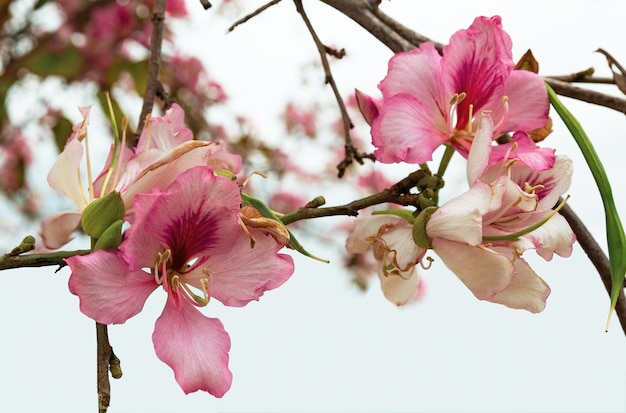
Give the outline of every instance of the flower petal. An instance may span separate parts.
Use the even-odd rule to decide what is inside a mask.
[[[506,117],[507,120],[503,126],[503,131],[522,131],[527,132],[545,126],[548,120],[549,106],[549,101],[543,79],[535,73],[523,70],[513,70],[510,74],[505,83],[503,95],[507,97],[508,107]],[[494,119],[500,119],[502,116],[503,106],[501,102],[495,101],[489,106],[494,112]]]
[[[444,80],[453,93],[466,93],[466,98],[458,103],[457,112],[458,116],[456,130],[464,130],[470,120],[471,110],[471,104],[475,113],[484,109],[491,110],[486,105],[490,100],[499,99],[503,96],[505,81],[513,68],[513,64],[511,51],[512,43],[507,33],[502,30],[500,16],[490,18],[484,17],[477,17],[468,29],[456,32],[451,38],[448,45],[444,47],[442,64],[444,71]]]
[[[242,230],[239,236],[230,243],[228,251],[222,254],[212,256],[202,265],[212,273],[211,295],[227,306],[243,306],[253,300],[258,300],[266,290],[277,288],[289,279],[294,270],[293,260],[289,255],[276,253],[283,247],[276,243],[272,237],[259,230],[252,229],[251,234],[257,240],[253,249],[250,245],[250,239]]]
[[[377,273],[381,284],[381,288],[386,299],[395,305],[400,306],[408,304],[417,300],[420,294],[420,283],[416,265],[412,266],[411,269],[400,274],[384,274],[380,265]]]
[[[523,237],[532,242],[535,247],[538,254],[547,261],[550,261],[555,253],[563,257],[568,257],[571,255],[576,236],[563,216],[557,213],[539,228]]]
[[[547,283],[536,274],[524,259],[518,257],[515,261],[515,277],[508,287],[488,300],[495,303],[502,304],[508,307],[518,309],[523,309],[533,313],[540,313],[545,307],[547,298],[551,291]],[[504,249],[500,248],[496,248],[500,253],[505,253]],[[506,254],[510,256],[514,253],[509,249],[510,253]]]
[[[77,139],[73,139],[68,141],[63,151],[59,154],[48,175],[47,179],[50,186],[54,189],[70,198],[76,207],[81,211],[87,205],[87,201],[84,197],[82,184],[79,173],[81,161],[84,153],[84,149],[82,143]]]
[[[200,390],[207,391],[216,397],[221,397],[229,390],[232,380],[232,374],[228,368],[230,339],[219,319],[205,317],[193,306],[184,300],[179,301],[180,305],[177,308],[169,298],[161,316],[157,319],[152,337],[156,355],[165,363],[173,369],[176,380],[186,394]]]
[[[381,104],[381,101],[377,100],[362,92],[355,88],[355,95],[358,107],[366,122],[371,126],[373,122],[378,115],[379,111],[378,108]]]
[[[492,250],[481,246],[471,246],[439,238],[433,240],[433,249],[449,269],[454,272],[478,299],[489,300],[509,286],[514,278],[514,265],[507,257]]]
[[[385,101],[395,95],[406,93],[411,95],[419,101],[429,115],[440,127],[445,128],[447,124],[446,120],[449,115],[450,101],[454,92],[450,92],[445,89],[442,77],[442,58],[432,43],[428,42],[422,44],[419,48],[395,54],[389,61],[387,76],[380,82],[379,87],[383,94]]]
[[[129,272],[127,264],[118,252],[107,250],[99,250],[84,256],[74,256],[65,260],[72,271],[69,281],[69,290],[80,298],[80,310],[89,317],[103,324],[121,324],[141,311],[147,298],[158,286],[153,276],[142,271]]]
[[[402,93],[385,100],[379,110],[379,115],[373,123],[371,132],[373,145],[377,147],[375,154],[377,160],[384,163],[404,162],[411,163],[422,163],[432,160],[432,155],[435,149],[448,140],[447,135],[441,131],[434,122],[432,115],[413,95]]]
[[[239,188],[237,183],[227,178],[215,175],[210,168],[201,166],[184,171],[163,193],[139,194],[135,197],[135,222],[127,232],[127,239],[121,248],[132,270],[153,266],[158,253],[170,248],[174,262],[170,265],[177,270],[182,270],[189,260],[206,255],[213,255],[228,250],[237,235],[241,230],[238,223],[239,210],[241,201]]]
[[[122,193],[128,215],[134,213],[133,202],[135,196],[139,193],[149,193],[155,188],[164,189],[169,185],[184,171],[197,166],[209,166],[213,169],[227,169],[237,173],[241,167],[241,158],[237,155],[233,155],[226,152],[221,142],[188,141],[178,146],[147,167],[135,168],[138,173],[133,177],[134,181]]]
[[[66,211],[44,219],[41,221],[40,234],[45,247],[49,249],[56,249],[60,248],[67,243],[72,240],[72,233],[79,228],[81,220],[81,213],[78,211]]]
[[[472,245],[478,245],[482,242],[483,230],[483,216],[489,211],[499,208],[505,188],[502,184],[490,185],[477,181],[469,190],[444,204],[432,214],[426,226],[426,231],[429,238],[443,238],[453,241],[457,241]]]

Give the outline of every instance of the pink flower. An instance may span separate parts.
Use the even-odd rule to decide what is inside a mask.
[[[550,260],[554,253],[566,257],[570,255],[575,236],[564,218],[552,210],[561,195],[568,189],[572,172],[571,160],[558,156],[553,167],[544,171],[536,171],[519,162],[512,161],[505,157],[500,163],[490,163],[492,124],[489,118],[483,118],[468,158],[468,176],[471,186],[468,191],[443,205],[432,214],[426,225],[426,233],[434,250],[443,261],[479,299],[497,303],[534,312],[543,311],[550,288],[530,267],[522,257],[523,251],[533,248],[546,260]]]
[[[452,36],[441,57],[432,43],[424,43],[420,48],[407,52],[396,54],[389,62],[388,74],[379,85],[383,95],[382,101],[378,102],[361,94],[357,96],[362,113],[371,125],[372,142],[377,148],[375,155],[379,161],[387,163],[397,162],[422,163],[431,160],[433,151],[442,144],[450,143],[464,156],[468,155],[475,129],[475,114],[487,110],[491,112],[497,126],[492,139],[502,132],[528,131],[544,126],[547,120],[549,107],[546,90],[540,77],[528,71],[514,70],[511,51],[512,44],[508,34],[502,30],[500,16],[489,18],[478,16],[468,30],[460,30]]]
[[[241,157],[225,152],[222,142],[209,142],[193,141],[191,131],[184,127],[182,109],[176,105],[162,118],[151,118],[141,136],[137,149],[133,150],[122,144],[114,161],[113,156],[114,152],[113,145],[102,173],[93,181],[90,172],[86,184],[79,173],[85,151],[84,146],[88,139],[87,129],[89,113],[89,108],[82,108],[83,121],[76,126],[63,151],[59,156],[48,175],[48,182],[52,188],[72,199],[77,210],[65,211],[42,220],[40,234],[46,248],[56,249],[61,247],[72,239],[72,234],[79,226],[82,212],[87,205],[96,198],[102,197],[114,190],[120,192],[126,208],[126,220],[132,221],[134,212],[133,199],[136,194],[150,191],[154,188],[165,188],[182,172],[195,166],[208,165],[215,169],[227,169],[237,173],[241,167]]]
[[[421,262],[426,250],[418,247],[412,240],[412,224],[402,217],[384,214],[385,215],[374,215],[357,219],[353,231],[348,237],[346,243],[346,250],[351,253],[365,253],[372,248],[374,257],[380,264],[377,269],[382,291],[386,299],[399,306],[415,301],[419,298],[420,290],[420,281],[416,266]]]
[[[227,306],[239,307],[259,298],[266,291],[282,285],[293,273],[292,257],[277,253],[281,247],[272,238],[252,229],[257,241],[254,248],[250,248],[250,240],[238,223],[241,199],[238,185],[229,179],[215,175],[209,167],[195,167],[181,174],[166,190],[137,195],[135,199],[136,217],[119,250],[99,250],[85,256],[75,256],[66,260],[72,272],[69,282],[70,291],[79,297],[81,311],[98,322],[109,324],[123,323],[141,311],[148,296],[161,285],[168,297],[163,312],[157,320],[152,338],[157,356],[173,369],[177,381],[185,393],[203,390],[221,398],[231,386],[232,375],[228,367],[230,340],[220,320],[203,316],[196,308],[207,304],[213,296]]]

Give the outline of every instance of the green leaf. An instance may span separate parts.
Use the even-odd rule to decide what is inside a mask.
[[[25,59],[23,66],[31,72],[45,78],[46,77],[56,75],[65,78],[68,82],[76,79],[81,72],[84,61],[82,53],[72,46],[68,46],[64,50],[56,52],[48,49],[42,48],[38,49]]]
[[[612,284],[610,297],[611,301],[607,324],[607,329],[620,292],[623,287],[626,270],[626,236],[614,203],[611,187],[603,166],[590,140],[577,120],[562,103],[550,86],[546,84],[550,102],[566,125],[579,147],[591,171],[600,193],[605,211],[605,215]]]

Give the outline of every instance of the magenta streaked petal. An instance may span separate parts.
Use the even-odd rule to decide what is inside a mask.
[[[78,211],[65,211],[42,220],[39,234],[41,237],[46,249],[58,249],[73,239],[72,234],[79,228],[81,220],[81,213]]]
[[[105,324],[121,324],[141,311],[147,298],[158,286],[153,276],[142,271],[129,271],[127,264],[118,252],[107,250],[99,250],[84,256],[74,256],[65,260],[72,271],[69,281],[69,288],[71,292],[79,297],[81,312],[98,322]]]
[[[252,229],[251,234],[256,240],[255,247],[251,248],[250,239],[242,230],[238,237],[230,242],[229,249],[226,253],[211,256],[203,266],[209,269],[212,275],[211,295],[226,305],[240,307],[253,300],[258,300],[265,291],[277,288],[289,279],[293,273],[294,267],[293,259],[289,255],[277,253],[282,248],[272,237],[260,231]]]
[[[494,164],[504,160],[518,159],[523,164],[534,170],[538,171],[547,170],[553,167],[555,162],[555,150],[551,148],[544,148],[537,146],[527,134],[523,132],[517,132],[512,136],[512,141],[506,144],[493,146],[491,149],[491,154],[489,160],[489,164]]]
[[[135,204],[137,208],[135,222],[127,232],[127,239],[121,248],[132,269],[136,270],[145,267],[153,267],[158,252],[170,249],[172,256],[172,268],[179,270],[184,269],[188,260],[206,255],[214,255],[228,250],[237,235],[241,230],[238,223],[239,210],[241,201],[239,188],[236,182],[224,177],[215,175],[209,167],[195,167],[180,174],[175,181],[155,198],[155,194],[137,194]],[[151,206],[147,209],[141,207],[144,203]],[[145,196],[148,200],[142,201]]]
[[[473,105],[474,114],[483,109],[491,109],[484,106],[492,99],[503,97],[505,81],[513,68],[513,64],[511,52],[512,43],[510,37],[502,30],[500,17],[496,16],[491,18],[481,17],[476,18],[471,26],[466,30],[460,30],[452,36],[448,45],[444,47],[442,65],[444,69],[444,79],[454,93],[467,93],[466,98],[458,104],[457,111],[458,116],[456,129],[463,130],[470,120],[470,113],[469,106]]]
[[[420,164],[432,160],[432,155],[435,149],[447,141],[448,137],[434,124],[434,120],[419,101],[411,95],[404,93],[385,100],[380,108],[379,114],[372,126],[372,143],[377,148],[375,155],[377,160],[384,163],[404,162]]]
[[[380,82],[379,87],[383,94],[385,101],[397,94],[407,93],[413,95],[422,105],[431,118],[436,119],[436,123],[445,125],[450,112],[450,100],[454,92],[446,90],[442,77],[442,58],[432,43],[423,43],[419,48],[406,52],[397,53],[390,59],[387,76]]]
[[[549,106],[549,101],[543,79],[535,73],[521,70],[513,70],[505,82],[503,94],[508,100],[508,109],[507,120],[501,129],[504,131],[523,131],[527,132],[545,126],[548,120]],[[494,119],[499,120],[502,116],[502,106],[500,102],[494,101],[492,107]]]
[[[479,246],[471,246],[438,238],[433,240],[433,249],[449,269],[454,272],[478,299],[485,300],[491,299],[510,285],[514,277],[514,265],[507,257],[492,250]]]
[[[157,357],[171,367],[174,372],[176,380],[186,394],[200,390],[206,391],[217,397],[221,397],[229,390],[232,380],[232,374],[228,368],[230,344],[230,339],[219,319],[205,317],[194,306],[183,300],[179,301],[178,307],[169,299],[161,315],[157,320],[152,338]]]

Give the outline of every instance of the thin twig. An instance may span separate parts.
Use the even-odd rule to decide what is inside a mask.
[[[78,255],[85,255],[91,252],[91,250],[77,250],[75,251],[64,251],[51,253],[35,254],[14,255],[6,254],[0,259],[0,270],[15,269],[15,268],[28,267],[59,266],[59,269],[67,265],[64,259]]]
[[[357,216],[359,211],[368,207],[385,203],[394,203],[402,205],[418,206],[418,194],[412,194],[408,192],[418,185],[423,178],[428,174],[421,169],[410,174],[395,184],[391,187],[380,192],[351,202],[343,205],[328,207],[304,207],[292,213],[284,215],[279,219],[286,225],[300,220],[332,216],[344,215],[349,216]]]
[[[620,98],[595,91],[578,87],[562,81],[551,78],[543,78],[554,90],[557,94],[590,103],[606,107],[617,111],[626,114],[626,99]]]
[[[252,18],[258,15],[270,7],[280,2],[282,0],[272,0],[259,8],[233,23],[228,29],[227,31],[229,32],[233,31],[236,27],[246,22]]]
[[[301,16],[317,48],[322,64],[325,75],[325,83],[330,85],[340,110],[342,120],[345,145],[345,156],[338,166],[338,177],[341,178],[344,174],[347,167],[355,160],[362,165],[364,158],[373,159],[373,155],[361,154],[353,145],[350,133],[353,126],[345,104],[334,79],[327,56],[328,47],[323,44],[318,36],[303,7],[301,0],[293,0],[298,12]]]
[[[143,105],[136,134],[137,140],[140,135],[147,117],[152,111],[157,88],[161,59],[161,51],[163,36],[165,13],[165,6],[166,0],[155,0],[152,18],[153,25],[151,38],[150,51],[150,57],[148,71],[148,78],[146,86],[146,90],[144,94]]]

